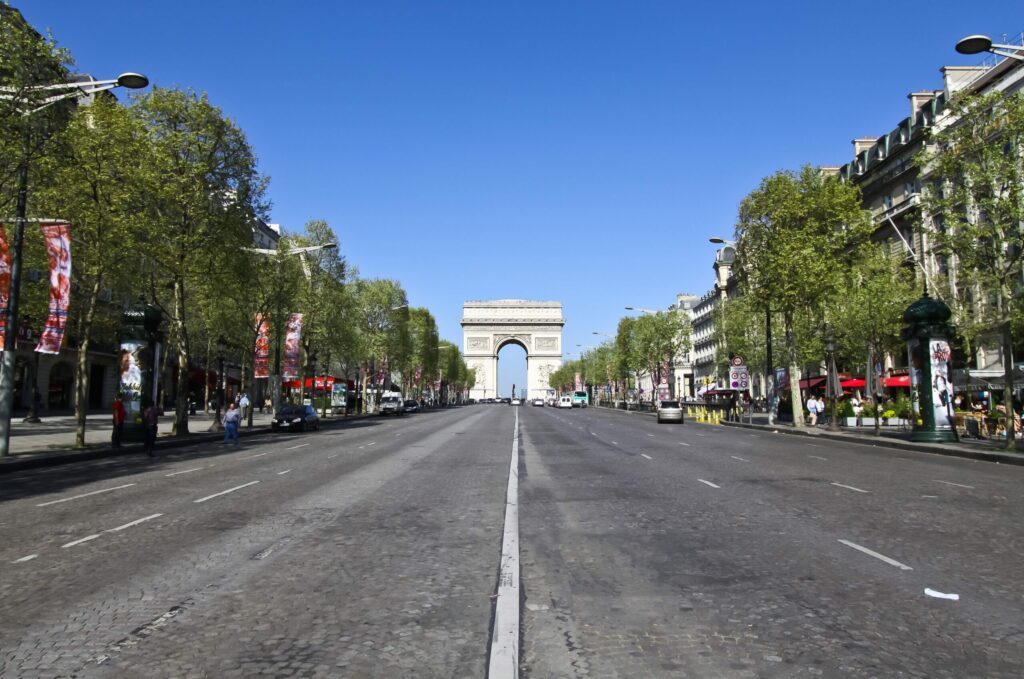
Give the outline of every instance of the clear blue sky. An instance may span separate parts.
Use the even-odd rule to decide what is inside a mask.
[[[597,343],[593,331],[613,332],[625,306],[665,308],[678,292],[704,293],[713,284],[711,235],[730,236],[738,202],[767,174],[807,163],[841,165],[852,158],[851,138],[888,133],[909,111],[908,92],[942,87],[940,67],[981,61],[954,53],[953,44],[966,34],[1015,35],[1024,30],[1024,4],[1018,2],[904,1],[691,3],[627,1],[445,2],[370,0],[355,2],[187,0],[177,2],[26,0],[14,3],[37,29],[49,29],[75,56],[79,69],[100,78],[135,69],[158,85],[201,89],[245,130],[271,180],[272,220],[295,232],[311,218],[327,219],[339,235],[343,254],[366,276],[400,279],[414,305],[430,308],[445,338],[461,343],[459,320],[464,300],[511,298],[558,300],[564,304],[566,349]],[[526,383],[522,350],[503,350],[503,389]]]

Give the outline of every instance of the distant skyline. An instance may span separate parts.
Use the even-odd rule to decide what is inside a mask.
[[[780,169],[843,164],[853,158],[851,139],[888,133],[909,111],[908,92],[942,88],[941,66],[979,64],[983,57],[956,54],[955,41],[972,32],[1011,37],[1024,30],[1024,5],[956,2],[764,3],[595,2],[589,1],[497,3],[475,2],[206,2],[148,3],[126,0],[87,3],[35,0],[13,3],[34,27],[52,34],[77,60],[77,69],[100,78],[137,70],[161,87],[178,86],[202,91],[245,131],[270,179],[271,221],[297,233],[309,219],[327,219],[339,236],[341,251],[363,276],[397,278],[407,291],[412,305],[430,308],[445,339],[461,344],[460,318],[463,301],[509,298],[562,301],[566,321],[564,346],[571,351],[599,343],[594,331],[613,333],[625,306],[665,309],[680,291],[701,296],[713,284],[711,236],[731,237],[738,203],[764,177]],[[503,351],[501,387],[525,384],[525,362]]]

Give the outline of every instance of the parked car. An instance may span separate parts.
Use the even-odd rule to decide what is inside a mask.
[[[405,412],[412,413],[419,411],[419,405],[417,401],[410,399],[404,401],[404,408]]]
[[[520,406],[522,402],[521,399],[516,398],[512,398],[514,399],[511,399],[510,405],[515,406]]]
[[[683,417],[683,411],[679,401],[661,401],[657,413],[657,423],[668,422],[675,422],[681,424],[684,422]]]
[[[280,408],[273,419],[271,425],[273,431],[278,431],[284,429],[295,431],[319,430],[320,419],[312,405],[288,405]]]
[[[403,415],[406,411],[403,399],[398,396],[384,396],[381,401],[379,411],[380,415]]]
[[[543,407],[545,404],[543,399],[541,398],[537,398],[533,400],[532,405],[535,407]]]
[[[573,400],[571,396],[566,395],[559,398],[558,402],[557,407],[561,409],[562,408],[573,409]]]

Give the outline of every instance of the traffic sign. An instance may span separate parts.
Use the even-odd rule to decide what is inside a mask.
[[[739,355],[735,355],[732,359],[732,366],[744,366],[745,362],[743,357]]]
[[[746,366],[741,365],[739,366],[734,365],[730,371],[730,384],[731,388],[736,390],[745,391],[749,389],[749,372]]]

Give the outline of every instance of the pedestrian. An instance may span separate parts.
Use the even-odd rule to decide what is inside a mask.
[[[818,402],[814,395],[810,395],[807,400],[806,405],[810,422],[809,422],[811,426],[816,426],[818,413]]]
[[[823,397],[819,395],[817,399],[817,411],[818,415],[821,419],[823,424],[827,422],[827,413],[825,401]]]
[[[247,393],[243,392],[239,401],[241,419],[246,419],[249,415],[250,403],[250,399],[248,398]]]
[[[113,424],[112,435],[112,447],[117,449],[121,447],[126,411],[124,407],[122,395],[117,393],[114,400],[112,411],[112,420]]]
[[[857,394],[855,394],[851,397],[850,401],[855,418],[856,426],[861,426],[863,423],[863,416],[864,408],[863,403]]]
[[[239,438],[238,433],[238,428],[241,418],[240,411],[235,403],[230,403],[222,421],[225,430],[225,434],[222,443],[227,443],[230,438],[233,442],[233,445],[238,445]]]
[[[154,402],[147,397],[142,401],[143,409],[144,441],[144,447],[146,452],[149,457],[154,457],[155,453],[154,449],[157,435],[159,412]]]

